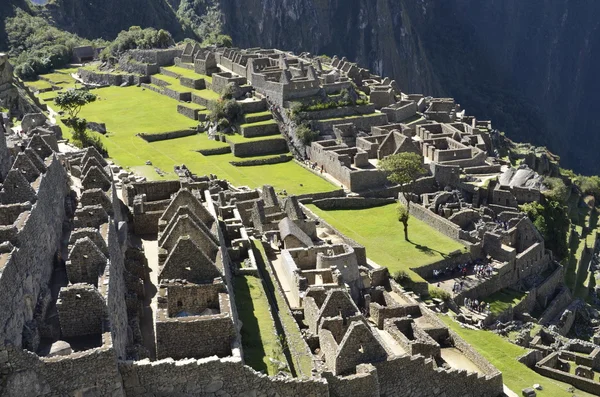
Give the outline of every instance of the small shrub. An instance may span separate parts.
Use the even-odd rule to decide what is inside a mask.
[[[227,100],[235,99],[234,98],[235,93],[236,95],[237,88],[235,84],[233,83],[228,83],[223,89],[221,93],[221,98]]]
[[[392,279],[398,283],[402,285],[410,281],[410,277],[408,273],[404,270],[400,270],[395,272],[392,274]]]
[[[299,139],[306,145],[311,145],[309,144],[319,137],[319,133],[320,132],[312,130],[308,125],[302,124],[304,125],[300,125],[296,130],[296,133]]]
[[[430,287],[429,292],[430,297],[436,299],[434,298],[441,299],[447,301],[451,299],[451,294],[446,291],[440,288],[436,287]]]

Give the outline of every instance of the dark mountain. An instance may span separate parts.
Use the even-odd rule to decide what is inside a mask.
[[[595,158],[600,145],[600,106],[595,97],[600,88],[600,81],[596,72],[600,66],[599,1],[593,0],[247,0],[51,0],[40,12],[55,25],[83,37],[112,39],[121,31],[133,25],[168,29],[177,40],[219,25],[201,18],[208,8],[217,3],[221,9],[225,33],[231,35],[237,47],[276,47],[301,52],[344,56],[368,67],[377,74],[394,77],[403,91],[455,97],[468,112],[482,119],[492,119],[496,128],[503,130],[513,139],[547,146],[562,157],[561,164],[584,174],[600,174],[600,162]],[[10,5],[0,7],[0,18],[10,14],[13,6],[28,7],[26,0],[2,0]],[[0,25],[0,48],[6,38]]]

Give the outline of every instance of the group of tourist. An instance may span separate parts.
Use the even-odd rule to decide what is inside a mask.
[[[475,273],[478,278],[489,277],[493,274],[493,268],[491,264],[486,264],[488,265],[475,265],[474,269]]]
[[[487,312],[489,311],[490,305],[485,303],[483,300],[480,302],[476,299],[465,298],[464,303],[464,305],[467,309],[482,313]]]
[[[464,289],[464,286],[465,282],[463,278],[462,280],[458,281],[459,280],[455,280],[455,281],[452,292],[456,294],[460,292]]]
[[[315,171],[319,171],[322,174],[324,170],[323,166],[319,166],[316,162],[311,162],[311,161],[307,159],[308,160],[304,160],[304,164],[309,168]]]

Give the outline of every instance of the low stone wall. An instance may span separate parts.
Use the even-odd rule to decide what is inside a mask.
[[[261,112],[267,110],[267,103],[265,99],[262,99],[258,101],[238,101],[242,108],[242,112],[245,113],[256,113]]]
[[[192,101],[192,93],[190,92],[180,92],[173,89],[169,88],[169,86],[165,86],[164,88],[163,86],[163,95],[170,97],[179,101],[188,102]]]
[[[397,201],[393,198],[373,198],[351,197],[340,197],[336,198],[327,198],[315,200],[312,203],[322,210],[332,210],[355,209],[363,209],[376,207],[391,204]]]
[[[177,104],[177,109],[178,113],[183,115],[193,120],[198,120],[198,117],[199,109],[191,108],[186,106],[182,104]]]
[[[7,396],[38,396],[42,395],[71,396],[88,394],[102,396],[124,396],[121,377],[118,371],[116,353],[109,345],[98,348],[70,354],[69,356],[39,357],[33,353],[10,347],[0,347],[0,395]]]
[[[205,156],[207,156],[225,154],[231,153],[231,147],[229,146],[222,146],[224,147],[209,149],[202,149],[198,150],[199,153]]]
[[[333,126],[340,124],[346,124],[350,123],[355,125],[359,130],[370,131],[373,126],[387,125],[388,121],[386,114],[377,114],[373,116],[367,116],[343,119],[325,120],[315,120],[311,121],[312,128],[318,131],[322,134],[327,134],[333,132]]]
[[[339,189],[326,192],[310,193],[296,196],[301,203],[306,204],[311,204],[315,200],[325,199],[330,198],[334,198],[345,197],[345,193],[344,189]]]
[[[343,117],[358,115],[362,115],[375,113],[375,107],[372,103],[367,105],[351,106],[334,108],[321,110],[300,112],[298,116],[305,120],[320,120]]]
[[[241,161],[230,161],[230,165],[231,164],[238,167],[249,166],[254,166],[274,164],[283,163],[293,160],[293,156],[289,155],[281,155],[279,156],[262,159],[249,160]]]
[[[597,395],[600,395],[600,383],[578,376],[556,369],[543,366],[538,364],[532,368],[538,373],[543,376],[563,382],[570,384],[580,390]]]
[[[182,86],[198,90],[202,90],[207,88],[206,87],[205,80],[201,78],[200,79],[196,79],[184,77],[180,77],[179,79]]]
[[[184,137],[195,135],[198,133],[195,129],[189,129],[187,130],[182,130],[174,131],[159,133],[142,133],[138,134],[141,138],[148,142],[153,142]]]
[[[433,277],[433,270],[440,270],[444,269],[449,266],[453,267],[458,264],[463,264],[469,262],[472,258],[471,253],[461,253],[461,254],[443,259],[439,261],[427,265],[414,268],[411,268],[414,272],[418,274],[422,277],[427,279]]]
[[[119,370],[124,380],[125,392],[128,397],[134,397],[151,395],[176,396],[193,396],[226,395],[237,396],[243,393],[250,395],[310,396],[320,397],[328,396],[328,387],[325,381],[316,379],[304,380],[292,379],[284,377],[269,377],[243,365],[239,357],[231,357],[220,359],[213,357],[199,360],[189,360],[176,363],[169,359],[152,362],[123,362],[119,364]]]
[[[208,108],[211,104],[213,101],[210,100],[197,95],[198,94],[192,93],[191,94],[191,98],[187,100]]]
[[[253,125],[241,126],[241,134],[245,137],[249,138],[262,136],[277,135],[279,134],[279,127],[277,123],[273,122],[272,124],[265,124]]]
[[[249,157],[263,155],[282,153],[288,151],[287,143],[284,138],[272,138],[274,139],[269,139],[239,143],[234,143],[230,142],[232,153],[237,157]]]
[[[358,266],[367,266],[367,260],[366,251],[365,247],[348,237],[343,234],[336,229],[323,219],[318,216],[305,206],[304,204],[300,203],[302,210],[307,216],[309,218],[318,222],[330,230],[343,240],[343,242],[351,247],[354,251],[356,255],[357,261]],[[329,192],[329,194],[339,194],[337,193]]]
[[[434,213],[428,209],[417,203],[411,203],[409,207],[410,215],[411,215],[427,224],[443,234],[459,242],[461,236],[460,232],[461,230],[459,226],[444,218]],[[405,207],[407,203],[404,199],[402,195],[400,195],[399,200]]]

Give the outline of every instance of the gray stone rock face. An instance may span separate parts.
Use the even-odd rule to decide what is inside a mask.
[[[43,114],[39,113],[30,113],[32,114],[27,114],[23,117],[22,124],[22,132],[27,133],[34,128],[41,126],[46,122],[46,118]]]

